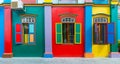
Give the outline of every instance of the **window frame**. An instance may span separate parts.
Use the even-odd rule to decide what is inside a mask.
[[[65,24],[74,24],[74,27],[73,25],[74,29],[74,40],[75,38],[75,23],[71,23],[67,22],[69,23],[61,23],[62,25]],[[75,43],[75,39],[73,43],[67,42],[62,44],[74,44]],[[63,31],[62,33],[62,38],[63,40]],[[63,26],[62,27],[63,29]],[[64,41],[62,41],[62,42],[63,42]]]
[[[94,42],[94,38],[95,32],[94,34],[95,27],[94,29],[94,24],[106,24],[106,27],[107,27],[108,22],[109,24],[109,16],[108,16],[105,14],[100,14],[93,16],[93,23],[92,32],[93,30],[92,35],[93,33],[92,37],[93,35],[92,40],[93,44],[100,44],[98,45],[110,44],[108,42],[102,43],[98,43]],[[94,19],[96,18],[106,18],[107,20],[107,22],[95,22]],[[106,39],[107,41],[108,36]],[[106,16],[105,17],[105,15],[106,15]],[[107,29],[108,28],[106,28],[106,29]],[[107,35],[106,34],[106,36],[107,36]]]
[[[107,35],[108,37],[107,32],[106,30],[106,42],[105,43],[101,43],[95,42],[94,41],[95,32],[93,32],[93,44],[102,44],[100,45],[104,44],[108,44],[107,39],[108,38]],[[93,23],[96,24],[105,24],[107,30],[107,23]],[[94,29],[95,25],[93,28],[93,31],[95,31],[95,27]]]
[[[76,19],[75,21],[75,18],[71,17],[63,17],[61,20],[62,23],[75,23]],[[62,20],[66,19],[65,20],[69,18],[70,20],[73,19],[73,22],[65,22]]]
[[[21,41],[25,44],[23,45],[36,45],[36,19],[35,15],[24,15],[22,16],[21,17],[22,30],[22,36],[23,40]],[[33,24],[34,26],[34,34],[33,32],[34,38],[34,42],[31,43],[30,40],[30,34],[32,33],[29,33],[29,30],[28,31],[28,38],[29,40],[27,44],[24,43],[24,29],[23,31],[24,27],[23,24],[26,24],[24,23],[28,23],[28,28],[29,29],[29,24]],[[34,22],[23,22],[23,18],[32,18],[34,19]],[[33,21],[32,19],[30,20]]]
[[[69,44],[67,45],[71,44],[75,45],[73,44],[81,44],[82,38],[81,39],[82,35],[81,32],[82,34],[82,24],[80,23],[75,23],[74,21],[74,43],[63,43],[63,38],[62,34],[63,36],[62,29],[63,26],[62,25],[64,23],[60,22],[62,23],[56,23],[56,27],[55,25],[56,29],[56,32],[55,30],[56,34],[56,44]],[[58,35],[57,30],[57,24],[61,24],[61,33],[60,32],[61,36],[61,42],[57,42],[57,33]],[[76,33],[76,24],[79,24],[80,26],[80,33]],[[80,42],[76,42],[76,34],[80,34]]]
[[[103,17],[97,17],[93,18],[93,23],[104,23],[108,23],[108,19],[109,18]],[[102,20],[101,19],[107,20],[107,22],[104,22],[98,21],[98,19]],[[97,19],[97,22],[95,20]]]

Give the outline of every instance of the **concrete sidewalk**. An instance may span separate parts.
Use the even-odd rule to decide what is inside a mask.
[[[23,57],[17,58],[13,57],[15,58],[0,58],[0,64],[120,64],[120,58],[46,58],[34,57],[36,58],[32,57],[34,58],[30,57],[25,58]]]

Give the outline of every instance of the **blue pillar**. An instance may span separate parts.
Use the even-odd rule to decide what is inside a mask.
[[[91,5],[87,5],[86,7],[85,5],[85,53],[92,53],[92,6]]]
[[[0,56],[1,58],[4,52],[4,7],[0,7]]]

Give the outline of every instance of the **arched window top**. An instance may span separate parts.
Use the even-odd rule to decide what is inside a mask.
[[[93,17],[93,22],[96,23],[108,23],[108,21],[109,15],[107,14],[101,13],[97,13],[99,14],[94,14]]]
[[[26,17],[22,17],[22,23],[35,23],[35,17],[29,16],[24,16]]]
[[[75,22],[75,20],[77,16],[77,14],[75,14],[67,12],[68,13],[64,13],[59,15],[61,19],[61,22],[65,23],[68,22],[66,23],[71,23]]]
[[[94,19],[94,23],[107,23],[108,21],[109,20],[105,17],[97,17],[95,18]]]
[[[96,17],[106,17],[107,18],[111,15],[103,13],[102,13],[99,13],[91,15],[95,18]]]
[[[64,23],[74,23],[75,22],[75,18],[67,17],[63,18],[60,20]]]

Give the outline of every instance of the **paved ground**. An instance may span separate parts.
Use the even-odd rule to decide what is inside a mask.
[[[21,58],[23,57],[19,58],[0,58],[0,64],[120,64],[120,58],[30,58],[32,57],[26,58]]]

